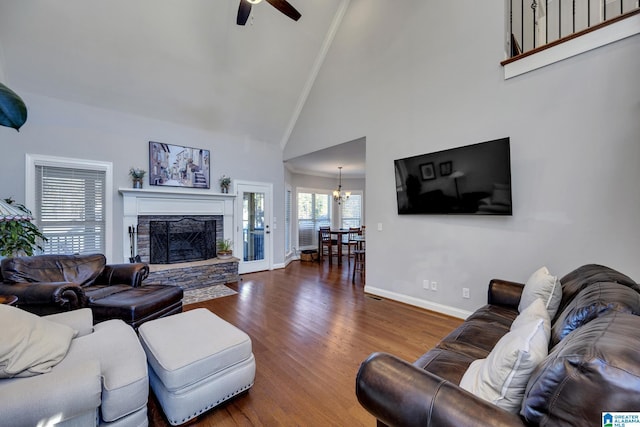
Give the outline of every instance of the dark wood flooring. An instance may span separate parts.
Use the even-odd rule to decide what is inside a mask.
[[[360,364],[371,352],[380,351],[388,352],[410,361],[414,360],[460,324],[460,320],[392,301],[365,295],[356,275],[356,285],[351,284],[350,266],[345,262],[342,266],[305,262],[293,262],[285,269],[243,275],[241,282],[231,285],[239,294],[185,306],[185,310],[204,307],[248,333],[252,340],[257,369],[254,387],[187,424],[193,426],[373,426],[376,420],[358,404],[355,394],[355,377]],[[150,394],[149,420],[150,426],[169,426],[154,396]]]

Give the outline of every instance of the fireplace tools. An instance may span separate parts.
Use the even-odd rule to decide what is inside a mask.
[[[137,231],[135,226],[130,226],[129,225],[128,230],[130,241],[130,255],[131,255],[129,259],[130,263],[134,263],[141,262],[141,260],[140,256],[136,254],[136,237]]]

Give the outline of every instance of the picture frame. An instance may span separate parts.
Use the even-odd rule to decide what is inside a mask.
[[[149,185],[156,186],[163,186],[210,189],[210,152],[209,150],[152,141],[149,141]]]
[[[435,170],[433,161],[428,163],[422,164],[418,167],[420,167],[421,176],[424,181],[428,180],[432,180],[436,178]]]
[[[444,177],[452,174],[452,161],[448,161],[444,162],[441,162],[439,165],[440,172],[440,176]]]

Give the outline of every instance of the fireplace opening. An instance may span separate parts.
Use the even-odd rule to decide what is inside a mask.
[[[185,218],[178,220],[149,221],[149,228],[150,264],[168,264],[204,260],[216,257],[216,220],[202,220],[191,218]]]

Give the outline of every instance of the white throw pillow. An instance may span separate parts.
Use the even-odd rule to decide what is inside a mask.
[[[2,325],[2,337],[0,341],[0,378],[26,377],[48,372],[65,357],[75,332],[71,327],[50,321],[15,307],[0,304],[0,325]]]
[[[545,305],[541,299],[536,299],[513,322],[511,331],[501,338],[486,359],[474,360],[466,371],[460,383],[460,387],[487,401],[515,414],[519,413],[526,386],[534,369],[548,355],[548,345],[550,337],[550,320]]]
[[[524,287],[518,309],[521,314],[534,300],[538,298],[542,299],[549,314],[550,319],[553,319],[559,307],[562,296],[562,288],[559,280],[556,276],[552,276],[546,267],[542,267],[535,272],[531,276],[526,282]]]

